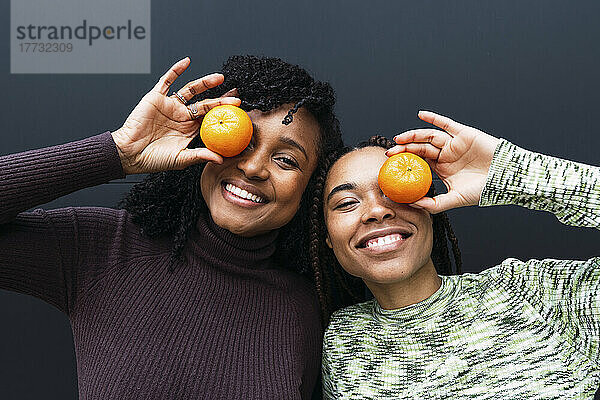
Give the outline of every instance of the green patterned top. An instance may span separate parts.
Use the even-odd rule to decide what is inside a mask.
[[[591,399],[600,384],[600,256],[583,261],[546,259],[523,261],[511,258],[481,273],[442,277],[442,285],[438,291],[422,302],[398,310],[383,310],[375,300],[348,307],[335,313],[325,335],[323,358],[323,381],[325,398],[350,399]],[[479,206],[511,204],[554,213],[561,222],[568,225],[599,228],[600,224],[600,168],[530,152],[503,139],[496,149]]]

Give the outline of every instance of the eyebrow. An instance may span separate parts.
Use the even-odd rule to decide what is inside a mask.
[[[307,152],[303,146],[299,143],[293,139],[288,137],[280,137],[279,140],[282,143],[288,145],[297,149],[303,153],[304,157],[308,160],[309,158]],[[253,128],[253,132],[258,133],[258,126],[254,123],[252,123]]]
[[[303,146],[293,139],[288,137],[280,137],[279,140],[283,143],[298,149],[299,150],[303,153],[305,158],[308,160],[309,158],[306,151]]]
[[[350,190],[355,190],[358,186],[354,183],[344,183],[333,188],[327,197],[327,202],[329,202],[332,196],[336,193],[341,191]]]

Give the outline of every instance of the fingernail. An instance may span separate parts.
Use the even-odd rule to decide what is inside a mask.
[[[417,209],[423,209],[423,207],[413,204],[408,204],[409,206],[414,208]]]

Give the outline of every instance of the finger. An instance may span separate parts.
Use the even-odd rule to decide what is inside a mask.
[[[237,88],[233,88],[222,95],[219,97],[239,97],[239,92]]]
[[[169,97],[176,98],[181,102],[181,103],[185,105],[187,102],[186,98],[177,92],[173,92],[173,94]]]
[[[386,155],[390,156],[404,152],[407,152],[415,154],[423,158],[428,159],[437,160],[440,154],[441,149],[436,147],[429,143],[409,143],[395,146],[390,149],[386,152]]]
[[[186,148],[179,153],[176,162],[179,168],[183,169],[191,165],[209,161],[219,164],[223,163],[223,158],[218,154],[206,148],[196,148],[190,149]]]
[[[192,99],[196,95],[205,91],[211,88],[213,88],[223,83],[224,79],[223,75],[219,73],[212,73],[214,74],[207,75],[199,79],[189,82],[177,92],[186,99],[186,102]]]
[[[395,136],[393,139],[396,143],[401,144],[406,144],[411,142],[430,143],[435,146],[439,148],[443,148],[449,139],[453,138],[449,134],[443,131],[434,129],[417,129],[413,130],[407,131]]]
[[[459,123],[447,117],[428,111],[419,111],[418,116],[421,120],[432,124],[442,129],[452,135],[459,134],[466,126]]]
[[[409,204],[411,207],[425,210],[432,214],[436,214],[445,211],[462,206],[461,197],[455,192],[449,192],[430,197],[425,197],[413,203]]]
[[[192,110],[196,109],[198,111],[194,115],[195,118],[198,118],[204,115],[213,108],[217,106],[222,105],[228,104],[237,106],[241,105],[241,101],[239,98],[231,97],[222,97],[224,98],[210,99],[206,99],[192,104],[188,106],[188,110]]]
[[[162,94],[168,94],[169,88],[177,78],[179,76],[186,70],[190,63],[189,56],[184,58],[176,63],[162,76],[154,87],[153,90],[157,91]]]

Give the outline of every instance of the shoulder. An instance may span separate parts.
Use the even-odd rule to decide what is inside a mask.
[[[333,313],[326,331],[326,339],[332,339],[337,336],[343,334],[348,336],[352,336],[356,332],[364,331],[364,328],[369,324],[373,322],[373,316],[372,312],[375,300],[371,300],[343,308]]]
[[[468,273],[445,277],[448,279],[453,279],[457,281],[463,289],[467,287],[482,285],[500,280],[513,279],[527,279],[539,274],[548,273],[561,273],[560,271],[567,270],[577,267],[587,262],[598,263],[600,259],[584,261],[572,260],[548,259],[531,259],[524,261],[512,257],[504,260],[499,264],[488,268],[479,273],[474,274]]]
[[[34,212],[42,213],[53,225],[59,225],[72,224],[79,234],[84,234],[89,233],[99,235],[116,231],[133,230],[133,223],[130,216],[126,210],[115,209],[104,207],[66,207],[56,209],[46,210],[36,209]]]
[[[576,260],[554,259],[550,258],[542,259],[531,259],[524,261],[514,258],[507,258],[500,264],[485,271],[498,279],[507,280],[512,280],[524,282],[529,281],[538,281],[541,279],[549,279],[553,280],[568,279],[577,273],[587,270],[599,270],[600,262],[600,257],[594,257],[587,260]]]
[[[112,223],[121,220],[127,219],[128,215],[127,211],[122,209],[116,209],[105,207],[66,207],[62,208],[52,209],[47,210],[38,208],[32,211],[43,214],[55,221],[58,221],[62,219],[75,219],[77,222],[85,224],[91,224],[99,222]]]
[[[499,264],[486,269],[478,273],[465,273],[460,275],[448,276],[443,278],[453,281],[462,296],[479,297],[483,296],[488,292],[506,289],[511,290],[516,287],[521,287],[530,279],[535,279],[535,277],[546,262],[552,260],[529,260],[525,262],[515,258],[507,258]]]
[[[312,312],[320,313],[320,307],[318,299],[318,294],[314,282],[299,273],[295,273],[290,271],[286,271],[289,281],[288,292],[291,297],[296,303],[300,310],[308,310]]]
[[[115,257],[120,256],[140,254],[150,254],[163,253],[169,249],[168,240],[152,239],[144,236],[139,226],[134,222],[130,213],[123,209],[116,209],[104,207],[69,207],[49,210],[34,210],[43,214],[56,230],[72,230],[73,237],[82,254],[101,254],[106,252]]]
[[[372,315],[372,311],[374,304],[374,300],[370,300],[365,302],[360,303],[349,306],[336,311],[331,317],[332,323],[334,322],[339,323],[343,321],[355,321],[364,319],[368,318]]]
[[[31,211],[27,211],[19,213],[14,220],[5,225],[21,225],[46,227],[58,233],[72,231],[73,234],[78,235],[92,234],[98,236],[112,232],[118,229],[132,228],[133,222],[126,211],[102,207],[63,207],[65,208],[48,209],[37,208]]]
[[[506,258],[500,264],[475,275],[477,282],[462,285],[466,292],[470,286],[475,296],[478,291],[479,297],[492,295],[499,296],[501,292],[507,297],[513,299],[527,299],[536,305],[541,301],[548,303],[553,303],[572,296],[572,291],[584,286],[597,285],[600,280],[600,257],[595,257],[587,260],[537,259],[531,259],[524,261],[514,258]],[[466,278],[463,282],[469,282],[470,278]]]
[[[479,273],[466,273],[459,275],[444,276],[443,278],[448,281],[453,283],[454,287],[458,290],[458,295],[462,297],[466,295],[472,297],[479,297],[484,293],[490,289],[496,288],[497,284],[496,281],[496,277],[499,273],[498,266],[489,268]]]
[[[309,332],[319,336],[319,342],[322,336],[321,315],[321,310],[318,293],[314,282],[307,277],[297,272],[281,268],[272,268],[274,269],[265,270],[260,279],[268,290],[269,297],[278,304],[278,308],[284,310],[298,325],[304,333]]]
[[[373,334],[377,331],[376,322],[372,314],[372,309],[374,304],[374,300],[365,302],[344,308],[334,313],[324,335],[323,344],[323,356],[324,364],[327,364],[329,369],[333,370],[341,368],[362,352],[366,351],[373,346]]]

